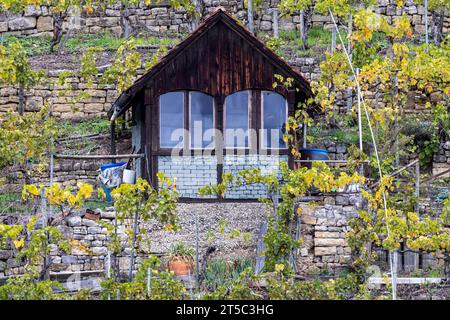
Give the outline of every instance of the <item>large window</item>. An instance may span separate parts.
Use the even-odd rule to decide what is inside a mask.
[[[283,132],[287,119],[287,101],[283,96],[277,93],[266,91],[262,91],[262,127],[263,131],[262,144],[263,148],[271,149],[286,148],[286,144],[283,140]]]
[[[213,97],[199,92],[190,92],[190,143],[192,149],[214,148],[214,102]]]
[[[184,92],[172,92],[160,96],[160,148],[183,148],[184,122]]]
[[[224,124],[224,128],[225,148],[249,148],[249,115],[250,95],[248,91],[243,91],[241,92],[235,93],[227,97],[225,101]]]

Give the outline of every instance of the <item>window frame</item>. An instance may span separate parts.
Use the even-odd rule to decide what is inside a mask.
[[[224,101],[223,112],[223,125],[222,134],[224,141],[223,140],[224,149],[231,150],[250,150],[252,147],[252,141],[250,132],[252,120],[251,118],[252,116],[252,105],[253,101],[252,96],[252,90],[241,90],[243,91],[238,91],[231,94],[225,97]],[[227,124],[226,126],[227,120],[227,98],[235,94],[241,93],[246,91],[248,95],[247,108],[247,133],[248,145],[247,147],[227,146],[226,136]]]
[[[188,149],[193,151],[198,150],[216,150],[216,138],[214,133],[213,139],[211,143],[212,147],[192,147],[192,134],[191,129],[192,109],[192,105],[191,101],[192,97],[192,93],[199,93],[207,96],[211,98],[212,102],[212,109],[213,119],[212,123],[213,125],[212,129],[215,131],[217,129],[216,118],[216,103],[214,97],[206,93],[200,91],[195,90],[185,91],[185,95],[187,95],[187,100],[188,118],[186,122],[188,128],[186,128],[188,133]]]
[[[183,118],[182,122],[183,126],[182,129],[185,130],[186,128],[186,91],[182,90],[177,90],[179,91],[172,91],[164,93],[158,96],[158,146],[160,150],[167,150],[180,149],[176,147],[170,147],[164,146],[163,147],[161,138],[162,136],[162,123],[161,118],[162,114],[161,109],[161,97],[164,95],[174,93],[181,93],[183,98],[182,104]],[[183,134],[182,147],[183,150],[185,147],[186,140],[186,136],[187,135]]]
[[[277,148],[271,147],[270,148],[265,145],[266,144],[267,134],[265,130],[266,130],[264,124],[265,107],[264,100],[264,94],[267,93],[272,93],[280,95],[285,101],[285,107],[286,111],[285,124],[285,126],[289,117],[289,106],[288,99],[283,95],[278,92],[267,90],[261,90],[261,106],[260,104],[261,109],[260,122],[261,120],[260,133],[260,149],[263,150],[288,150],[288,146],[280,147]]]

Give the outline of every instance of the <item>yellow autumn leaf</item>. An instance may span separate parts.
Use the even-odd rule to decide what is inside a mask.
[[[23,247],[24,245],[24,238],[22,238],[18,240],[14,240],[13,242],[16,249],[19,249]]]

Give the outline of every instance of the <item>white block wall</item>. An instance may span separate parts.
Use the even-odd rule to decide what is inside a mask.
[[[203,186],[210,184],[217,184],[217,160],[215,156],[194,156],[180,157],[160,156],[158,159],[158,171],[164,172],[167,177],[177,178],[177,188],[181,197],[190,198],[199,198],[198,193],[198,189]],[[223,173],[229,173],[236,174],[240,171],[253,168],[261,168],[262,174],[277,173],[281,175],[280,168],[280,162],[288,162],[288,156],[248,155],[224,155]],[[232,189],[226,193],[225,198],[230,199],[256,199],[267,196],[267,188],[262,185],[251,185]]]
[[[177,189],[180,193],[180,197],[193,198],[198,198],[198,189],[204,185],[213,184],[217,184],[217,159],[213,156],[190,156],[182,157],[160,156],[158,159],[158,171],[164,172],[167,177],[177,178]]]
[[[224,158],[224,164],[223,173],[229,173],[236,174],[240,171],[253,168],[257,168],[261,169],[262,174],[277,173],[281,176],[280,167],[280,162],[288,162],[288,156],[252,155],[226,155]],[[244,186],[228,191],[224,198],[237,199],[251,199],[265,197],[267,196],[267,188],[262,185],[251,185],[247,186]]]

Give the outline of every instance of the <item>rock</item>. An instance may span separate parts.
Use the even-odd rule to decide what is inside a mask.
[[[315,238],[340,238],[340,233],[338,232],[330,232],[316,231],[315,234]]]
[[[77,216],[72,216],[74,217],[70,217],[66,218],[66,220],[67,224],[71,227],[78,227],[82,225],[82,221],[81,217]]]
[[[69,265],[68,264],[56,263],[55,263],[50,266],[50,271],[55,272],[59,272],[66,271],[69,267]]]
[[[37,23],[37,31],[40,32],[53,31],[53,18],[50,16],[42,16],[38,18]]]
[[[0,260],[6,260],[10,258],[11,258],[12,254],[12,251],[8,250],[0,250]]]
[[[341,246],[345,245],[345,240],[340,238],[317,238],[315,239],[314,240],[314,245],[320,247],[330,247]]]
[[[330,20],[331,19],[327,16],[324,16],[316,14],[313,14],[311,20],[313,22],[329,22]]]
[[[316,218],[308,215],[301,215],[301,219],[302,223],[311,225],[315,225],[317,220]]]
[[[348,205],[349,203],[349,198],[345,196],[336,196],[336,205]]]
[[[115,219],[116,215],[115,212],[106,211],[101,213],[101,218],[103,219],[107,219],[111,220]]]
[[[92,247],[91,249],[93,253],[93,254],[98,255],[106,255],[107,253],[107,248],[105,247]]]
[[[9,22],[3,21],[1,22],[0,23],[0,32],[7,32],[8,30],[8,23]]]
[[[26,102],[26,110],[29,111],[39,111],[43,105],[43,98],[41,97],[27,97]]]
[[[308,250],[307,248],[303,248],[300,250],[300,254],[303,258],[304,257],[308,256]]]
[[[269,21],[262,21],[260,25],[260,29],[263,31],[268,31],[272,29],[272,23]]]
[[[450,150],[450,141],[448,141],[444,143],[443,148],[446,150]]]
[[[42,13],[41,8],[36,6],[30,5],[29,4],[26,8],[25,14],[24,15],[28,17],[37,17],[41,15]]]
[[[29,29],[33,29],[35,28],[37,23],[37,19],[34,17],[18,17],[20,18],[16,18],[9,21],[9,28],[11,31],[24,30]]]
[[[87,234],[87,230],[86,227],[74,227],[73,230],[74,234],[85,235]],[[81,221],[80,222],[81,224]]]
[[[315,247],[314,250],[314,255],[317,256],[335,255],[337,251],[336,252],[336,247]]]
[[[19,263],[18,259],[14,258],[9,258],[11,259],[8,259],[6,263],[7,263],[7,269],[10,269],[15,268],[20,266],[20,261]]]
[[[88,230],[87,230],[89,234],[93,234],[102,233],[102,228],[100,227],[88,227]]]
[[[85,218],[81,220],[81,224],[84,226],[90,227],[94,227],[98,226],[96,222],[92,220],[88,219],[85,219]]]
[[[119,258],[119,266],[120,270],[128,270],[130,265],[130,262],[128,257],[123,257]]]
[[[68,238],[72,233],[72,228],[71,228],[67,226],[59,225],[61,226],[57,226],[57,229],[63,234],[65,238]]]
[[[101,247],[103,244],[103,242],[99,240],[96,240],[92,241],[92,246],[97,247]]]
[[[78,262],[78,260],[76,256],[70,255],[65,255],[67,256],[62,256],[62,263],[67,264],[74,264]]]
[[[347,149],[346,147],[342,145],[338,145],[337,147],[336,145],[336,152],[342,154],[346,153]]]
[[[0,272],[3,271],[5,271],[7,266],[7,264],[5,262],[1,261],[0,262]]]

